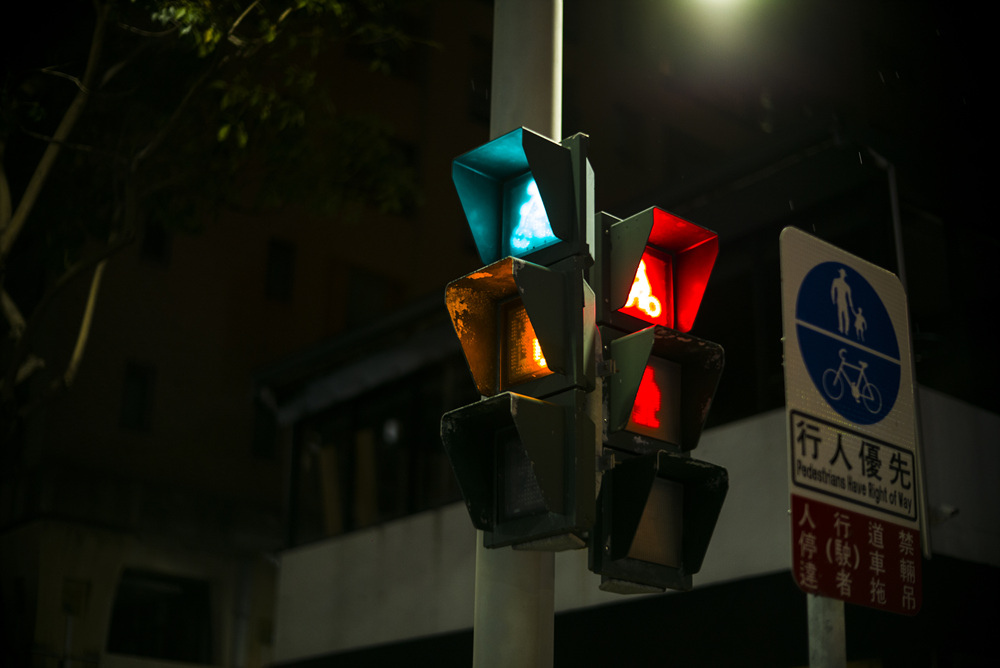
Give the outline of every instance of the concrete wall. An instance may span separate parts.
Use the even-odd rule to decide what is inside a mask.
[[[291,550],[281,555],[276,615],[275,660],[281,662],[471,627],[473,618],[475,534],[462,503],[335,539]],[[791,546],[787,516],[788,483],[784,410],[777,410],[705,432],[696,457],[728,467],[731,488],[702,569],[694,579],[697,586],[788,569]],[[1000,416],[975,408],[940,393],[922,388],[920,393],[931,515],[938,524],[932,527],[933,552],[1000,567],[1000,493],[995,483],[1000,464]],[[598,589],[599,577],[588,571],[586,550],[556,554],[556,611],[630,600]]]

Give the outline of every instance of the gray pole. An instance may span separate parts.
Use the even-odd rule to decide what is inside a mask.
[[[844,602],[839,600],[807,593],[807,609],[809,644],[809,668],[846,668],[846,640],[844,614]]]
[[[518,666],[528,668],[542,668],[553,664],[554,603],[554,554],[550,552],[516,551],[509,548],[484,549],[482,533],[477,531],[473,664],[475,668]],[[561,140],[562,34],[562,0],[496,0],[494,15],[490,137],[495,138],[521,126],[528,127],[555,140]]]

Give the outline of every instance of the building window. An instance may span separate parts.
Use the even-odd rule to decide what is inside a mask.
[[[123,382],[120,423],[123,428],[145,432],[150,430],[152,419],[153,394],[155,381],[155,369],[150,365],[143,364],[133,361],[126,362]]]
[[[115,597],[106,648],[109,653],[129,655],[164,660],[206,664],[212,663],[212,641],[211,588],[209,582],[126,568],[122,574]]]
[[[140,247],[140,254],[143,259],[156,263],[167,264],[170,258],[172,245],[172,236],[161,222],[150,222],[145,226]]]
[[[266,296],[271,299],[283,302],[291,302],[294,281],[295,263],[295,247],[291,242],[278,239],[270,239],[268,246],[265,292]]]
[[[468,100],[469,118],[473,121],[489,125],[491,101],[490,99],[492,67],[492,42],[486,39],[474,36],[472,40],[471,47]]]
[[[278,440],[278,428],[277,417],[272,407],[257,397],[254,402],[253,409],[254,413],[253,420],[252,451],[255,456],[266,459],[272,459],[276,456]]]

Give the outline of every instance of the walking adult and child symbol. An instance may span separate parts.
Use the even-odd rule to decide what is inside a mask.
[[[842,334],[848,334],[850,323],[849,313],[853,313],[855,318],[854,323],[855,334],[859,340],[864,341],[864,332],[867,327],[866,320],[862,314],[863,310],[859,307],[855,308],[852,302],[852,296],[851,289],[846,280],[846,268],[840,268],[838,277],[833,280],[831,286],[831,298],[837,306],[838,316],[838,331]]]

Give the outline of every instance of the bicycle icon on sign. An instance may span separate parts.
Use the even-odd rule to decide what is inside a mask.
[[[839,354],[841,361],[837,369],[830,368],[823,373],[822,380],[823,389],[831,401],[837,401],[843,396],[845,385],[850,387],[851,395],[856,403],[862,403],[871,414],[878,414],[882,406],[882,397],[877,387],[868,380],[864,372],[869,363],[859,360],[857,365],[850,364],[846,360],[847,349],[841,347]],[[852,381],[847,371],[857,372],[856,380]]]

